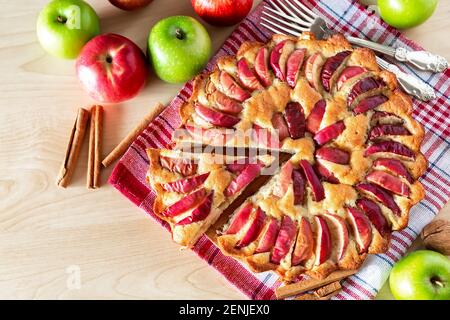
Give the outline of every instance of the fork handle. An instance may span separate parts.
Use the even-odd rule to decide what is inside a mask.
[[[393,57],[398,61],[404,62],[408,62],[417,68],[422,70],[431,71],[436,72],[434,73],[442,72],[449,67],[449,63],[444,57],[437,55],[431,53],[426,51],[410,51],[402,47],[397,48],[393,48],[373,42],[366,40],[354,37],[348,37],[349,42],[356,45],[366,47],[371,49]]]

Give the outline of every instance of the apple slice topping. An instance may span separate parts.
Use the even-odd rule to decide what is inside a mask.
[[[241,104],[227,96],[223,93],[219,91],[215,91],[215,92],[209,95],[209,100],[213,104],[215,108],[221,111],[232,114],[237,114],[241,112],[243,108]]]
[[[314,106],[309,115],[307,119],[306,126],[307,130],[310,132],[315,134],[319,130],[326,108],[326,101],[322,99],[317,102]]]
[[[195,176],[188,178],[184,178],[168,183],[162,184],[163,189],[167,191],[181,193],[188,193],[196,189],[205,182],[208,177],[210,173],[208,173],[210,172],[206,173]]]
[[[202,188],[188,195],[166,208],[161,214],[166,217],[174,217],[179,215],[197,206],[207,196],[207,192],[205,188]]]
[[[247,246],[258,238],[259,235],[262,230],[266,216],[264,212],[262,211],[260,207],[259,206],[256,210],[254,219],[252,220],[250,225],[242,239],[236,244],[236,248],[239,249]]]
[[[242,207],[234,216],[231,221],[227,229],[224,233],[227,234],[235,234],[239,232],[245,225],[247,223],[250,216],[253,210],[253,205],[252,203],[248,203]]]
[[[309,221],[304,217],[302,217],[299,223],[299,228],[295,245],[292,255],[292,265],[296,266],[310,259],[313,254],[314,248],[314,244],[313,233],[311,225]]]
[[[289,40],[284,40],[276,45],[272,50],[270,56],[270,64],[277,78],[285,82],[286,76],[285,78],[286,72],[286,66],[288,58],[294,50],[294,43]]]
[[[306,51],[306,49],[297,49],[290,55],[287,61],[286,70],[286,80],[289,85],[293,88],[295,87],[300,70],[302,66]]]
[[[264,233],[261,238],[259,242],[257,247],[256,252],[257,253],[269,252],[274,246],[276,241],[279,229],[279,226],[277,221],[275,218],[271,218]]]
[[[324,63],[324,59],[322,55],[318,52],[316,52],[307,59],[305,66],[305,76],[310,85],[317,90],[319,90],[320,86],[320,80],[321,68]]]
[[[323,146],[316,151],[316,156],[317,158],[339,164],[345,165],[349,164],[350,156],[347,152],[340,149],[331,147]]]
[[[370,223],[368,219],[360,209],[352,207],[348,207],[347,210],[349,214],[350,221],[353,228],[354,234],[355,239],[358,245],[359,253],[367,252],[369,247],[372,240],[372,231]]]
[[[256,56],[255,63],[255,71],[260,81],[264,86],[265,87],[267,87],[271,85],[271,80],[269,68],[269,52],[267,48],[265,47],[261,47],[263,48],[260,48]]]
[[[345,221],[342,217],[332,214],[327,213],[323,215],[328,219],[328,224],[330,228],[330,231],[333,236],[333,239],[337,242],[336,246],[337,250],[337,261],[341,260],[344,255],[349,242],[349,235],[347,225]]]
[[[367,181],[368,181],[394,193],[407,197],[410,195],[410,189],[407,184],[403,182],[398,178],[390,174],[383,171],[373,171],[368,175],[366,177]]]
[[[387,97],[383,95],[375,95],[361,100],[353,110],[353,112],[355,115],[367,112],[367,111],[372,110],[376,108],[387,101],[389,101]]]
[[[369,139],[375,139],[381,137],[381,136],[392,135],[396,136],[397,135],[410,135],[410,133],[404,126],[400,125],[396,125],[384,124],[385,125],[380,125],[373,127],[370,131],[369,135]]]
[[[331,79],[338,68],[351,53],[350,51],[342,51],[344,52],[340,52],[326,60],[322,68],[321,75],[322,84],[325,90],[328,92],[331,90]]]
[[[353,86],[347,98],[347,107],[351,107],[356,98],[360,95],[369,91],[379,88],[382,84],[374,78],[372,77],[368,77],[360,80]]]
[[[240,159],[239,159],[231,163],[227,164],[226,165],[227,170],[231,172],[236,174],[240,173],[253,161],[257,163],[258,163],[258,161],[247,157],[248,158]]]
[[[399,125],[404,123],[403,119],[398,117],[397,115],[391,113],[380,111],[375,111],[372,116],[371,119],[371,126],[374,126],[380,124],[390,124],[395,125],[395,124]]]
[[[312,191],[313,199],[318,202],[324,199],[325,198],[325,194],[324,189],[319,179],[310,163],[306,160],[301,160],[300,162],[300,166],[301,166],[303,170],[309,185]]]
[[[302,106],[297,102],[291,102],[286,105],[285,111],[285,116],[290,136],[293,139],[303,138],[305,133],[305,126],[306,128],[305,118]]]
[[[279,137],[272,133],[269,129],[265,128],[263,128],[255,124],[253,124],[252,129],[253,127],[253,132],[254,136],[258,142],[260,144],[264,146],[269,149],[276,149],[280,148],[280,142]]]
[[[229,129],[221,128],[213,128],[207,129],[195,126],[189,125],[185,125],[184,129],[185,128],[193,138],[195,138],[202,142],[207,144],[218,145],[224,145],[234,134],[233,130]]]
[[[252,181],[257,177],[258,177],[262,168],[262,164],[248,164],[242,172],[235,177],[230,183],[224,191],[224,195],[228,197],[234,195],[239,192],[244,188]]]
[[[298,169],[296,169],[292,171],[293,192],[294,194],[294,205],[301,205],[304,203],[305,187],[305,179],[302,172]]]
[[[373,144],[367,148],[364,154],[365,157],[378,153],[390,153],[412,159],[415,159],[415,153],[405,145],[395,141],[382,141]]]
[[[237,66],[237,71],[238,77],[242,85],[247,89],[251,91],[262,89],[262,86],[259,81],[252,69],[250,67],[246,59],[242,58],[238,61]]]
[[[331,237],[329,229],[326,221],[323,217],[316,215],[314,217],[316,224],[316,238],[317,236],[316,244],[315,257],[316,255],[315,266],[319,265],[323,263],[330,258],[331,252]]]
[[[277,130],[278,130],[279,141],[281,142],[282,141],[286,138],[290,136],[288,126],[284,117],[283,114],[279,113],[275,113],[272,118],[271,120],[273,127]]]
[[[384,237],[388,234],[390,230],[388,222],[382,213],[381,208],[374,202],[366,198],[361,198],[356,201],[357,206],[364,212],[371,222],[382,236]]]
[[[282,259],[286,256],[290,248],[295,240],[296,232],[296,225],[288,215],[284,215],[282,219],[281,225],[275,244],[272,254],[271,258],[271,262],[275,264],[279,264]]]
[[[395,214],[400,217],[401,211],[394,199],[389,193],[385,191],[381,188],[376,185],[369,183],[359,183],[356,187],[358,190],[379,201],[388,208]]]
[[[321,130],[314,135],[314,140],[320,145],[326,144],[328,142],[338,137],[345,129],[345,125],[343,121],[339,121],[326,127]]]
[[[331,172],[324,166],[319,162],[316,162],[314,166],[316,172],[325,180],[330,183],[336,184],[340,183],[339,179],[336,178],[332,172]]]
[[[292,181],[293,166],[291,162],[287,161],[283,166],[280,171],[277,181],[274,186],[273,190],[273,194],[279,198],[283,197],[286,193],[288,188]]]
[[[226,72],[222,71],[220,74],[220,82],[225,94],[230,97],[240,102],[242,102],[250,98],[251,96],[250,94],[237,84],[233,77]]]
[[[412,177],[406,168],[402,163],[400,160],[388,158],[380,158],[375,160],[373,165],[375,169],[382,169],[390,171],[392,173],[396,174],[401,177],[405,178],[409,183],[413,183],[414,181]]]
[[[204,106],[196,102],[195,107],[196,113],[202,118],[213,125],[221,127],[230,128],[237,124],[240,120],[240,118],[235,116],[223,113]]]
[[[180,225],[185,225],[190,224],[196,222],[205,220],[210,213],[213,200],[213,193],[215,192],[211,192],[192,212],[190,215],[175,224]]]
[[[169,171],[178,173],[184,176],[190,176],[196,173],[197,171],[198,165],[193,161],[195,160],[187,159],[177,159],[169,157],[164,156],[160,156],[160,163],[162,167],[168,169]]]
[[[366,69],[362,67],[358,66],[349,66],[344,69],[341,73],[337,81],[337,89],[340,90],[344,84],[346,82],[350,79],[359,75],[367,71],[366,70]]]

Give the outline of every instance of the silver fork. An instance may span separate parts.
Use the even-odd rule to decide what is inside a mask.
[[[265,5],[261,25],[274,32],[287,35],[299,36],[303,31],[310,31],[314,33],[318,39],[325,38],[333,33],[326,25],[325,21],[318,16],[300,2],[295,0],[296,6],[290,1],[277,0],[279,1],[270,1],[272,8]],[[419,79],[411,75],[400,70],[397,66],[377,57],[377,61],[381,68],[388,70],[396,75],[399,83],[405,91],[421,100],[426,101],[436,98],[433,88]],[[357,38],[351,37],[346,37],[350,42],[359,45],[368,47],[365,43],[369,44],[371,49],[378,48],[377,52],[384,49],[383,53],[390,54],[388,49],[397,50],[392,48]]]

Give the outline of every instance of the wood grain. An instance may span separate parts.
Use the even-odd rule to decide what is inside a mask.
[[[48,0],[14,1],[0,0],[2,10],[0,22],[0,64],[1,68],[0,85],[2,98],[0,104],[0,298],[33,298],[38,299],[71,298],[204,299],[240,299],[245,297],[190,251],[181,251],[171,240],[169,234],[105,183],[99,190],[88,191],[85,187],[88,142],[86,137],[72,182],[67,190],[58,189],[54,183],[77,108],[94,104],[83,92],[75,76],[73,61],[60,60],[47,55],[38,44],[35,33],[35,24],[38,13]],[[195,16],[189,1],[171,0],[155,0],[149,7],[137,12],[123,12],[103,0],[88,0],[100,16],[102,31],[119,33],[130,38],[144,49],[150,27],[164,16],[181,14]],[[182,86],[163,83],[151,75],[148,85],[138,97],[126,103],[105,106],[103,157],[108,154],[156,102],[168,103]],[[408,32],[409,36],[432,51],[450,58],[450,43],[439,37],[447,34],[450,25],[448,1],[441,1],[437,13],[425,25]],[[214,48],[218,49],[233,29],[206,26],[212,36]],[[80,271],[81,286],[77,289],[70,285],[76,270]],[[102,170],[102,181],[106,181],[113,166]]]

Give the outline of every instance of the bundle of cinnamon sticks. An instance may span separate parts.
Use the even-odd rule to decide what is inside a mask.
[[[165,106],[158,102],[138,125],[119,143],[103,161],[101,159],[102,151],[103,129],[103,107],[100,105],[93,105],[90,110],[79,108],[76,119],[71,131],[63,162],[60,168],[56,183],[60,187],[66,188],[69,184],[73,175],[84,138],[86,132],[89,126],[89,148],[88,157],[87,180],[86,185],[88,189],[96,189],[100,187],[100,176],[102,166],[107,167],[122,156],[135,139],[150,123],[157,116],[161,113]]]

